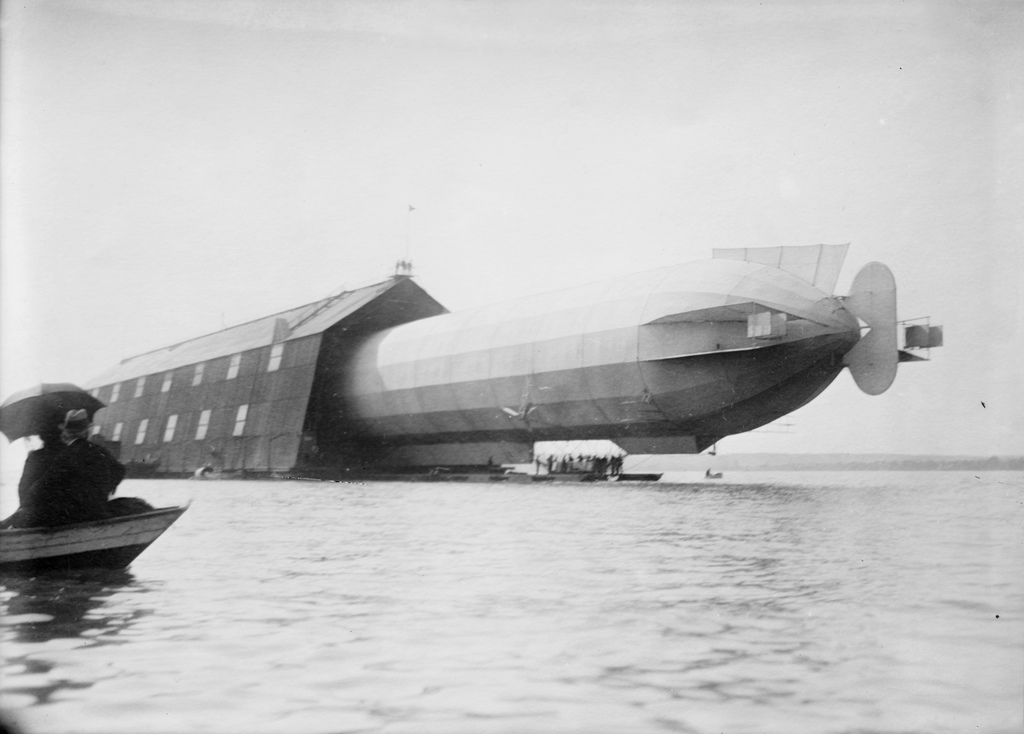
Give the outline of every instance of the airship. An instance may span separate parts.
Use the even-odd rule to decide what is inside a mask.
[[[363,343],[339,375],[339,391],[364,435],[373,437],[398,464],[474,464],[491,455],[508,456],[511,445],[523,459],[535,441],[608,438],[632,454],[699,453],[722,438],[761,427],[807,404],[847,368],[863,392],[878,396],[893,383],[899,361],[922,359],[898,344],[895,280],[888,266],[869,262],[856,276],[848,296],[832,295],[848,245],[819,245],[804,247],[718,249],[710,260],[679,264],[547,294],[420,320],[378,332]],[[941,327],[927,327],[926,347],[941,344]]]
[[[96,431],[135,472],[179,477],[203,469],[294,475],[337,476],[353,471],[407,470],[529,461],[536,442],[605,439],[634,454],[699,453],[725,437],[757,429],[807,404],[846,369],[865,394],[880,395],[893,383],[899,362],[920,361],[942,342],[942,327],[897,321],[895,280],[886,265],[868,262],[855,276],[848,295],[833,294],[848,245],[717,249],[711,257],[451,314],[412,280],[406,263],[388,280],[126,359],[88,384],[106,407],[97,414]]]

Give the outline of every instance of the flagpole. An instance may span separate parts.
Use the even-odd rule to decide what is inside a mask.
[[[411,213],[416,209],[411,205],[409,205],[407,215],[407,231],[406,242],[405,259],[408,263],[410,257],[411,223]]]

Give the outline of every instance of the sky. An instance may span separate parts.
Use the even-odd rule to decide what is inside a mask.
[[[896,274],[900,318],[928,317],[945,329],[945,345],[925,364],[902,365],[893,388],[876,398],[860,392],[846,371],[811,404],[763,430],[724,439],[719,451],[1020,454],[1024,448],[1024,393],[1018,371],[1024,352],[1024,216],[1024,7],[1018,3],[537,1],[379,2],[312,0],[38,0],[3,4],[0,68],[0,394],[43,381],[86,382],[124,358],[386,278],[399,258],[412,259],[419,284],[452,311],[711,256],[711,248],[851,243],[836,293],[845,293],[860,266],[881,260]]]

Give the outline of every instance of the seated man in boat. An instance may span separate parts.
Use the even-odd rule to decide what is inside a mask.
[[[44,474],[29,487],[14,523],[15,527],[50,527],[109,518],[117,513],[109,506],[108,499],[124,476],[125,469],[107,450],[88,440],[89,418],[85,410],[74,410],[67,413],[61,426],[61,439],[66,447],[57,454]]]

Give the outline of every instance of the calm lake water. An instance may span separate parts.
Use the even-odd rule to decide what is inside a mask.
[[[825,732],[1021,732],[1024,718],[1024,473],[742,473],[696,484],[505,485],[376,483],[127,481],[118,494],[141,496],[160,506],[193,499],[192,508],[126,571],[0,580],[2,706],[22,731],[37,733],[436,732],[440,733]]]

